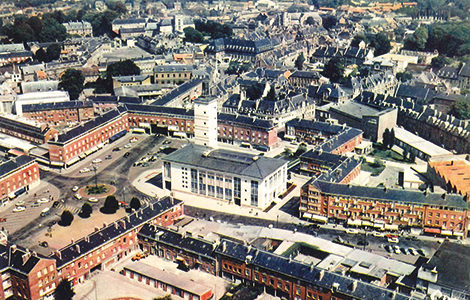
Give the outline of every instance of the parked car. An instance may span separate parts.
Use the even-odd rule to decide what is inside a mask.
[[[18,200],[15,204],[15,206],[24,206],[25,204],[26,203],[22,200]]]
[[[27,209],[23,206],[18,206],[14,208],[13,211],[14,213],[21,212],[25,211]]]
[[[82,198],[83,197],[79,194],[77,192],[74,196],[77,200],[81,200]]]
[[[40,203],[48,203],[49,201],[49,199],[47,198],[40,198],[42,199],[38,199],[37,202]]]
[[[376,237],[383,237],[386,235],[384,233],[378,232],[373,232],[373,236]]]
[[[393,246],[394,251],[396,254],[400,254],[401,253],[400,248],[396,245]]]
[[[165,144],[169,144],[172,142],[170,140],[166,140],[162,143]]]
[[[58,201],[54,201],[53,205],[51,206],[55,208],[56,207],[61,203]]]
[[[98,158],[96,160],[95,158],[92,162],[93,164],[97,164],[102,162],[102,159]]]
[[[110,154],[106,156],[105,159],[108,160],[112,159],[112,154],[111,156]]]
[[[75,192],[79,190],[79,187],[78,186],[74,186],[72,189],[73,192]]]
[[[126,148],[131,148],[131,144],[127,144],[123,147]]]
[[[125,158],[127,158],[130,154],[130,152],[126,152],[123,156]]]
[[[81,173],[85,173],[90,172],[90,169],[88,168],[84,168],[79,171]]]
[[[414,256],[418,255],[417,251],[413,247],[409,247],[411,248],[408,248],[408,252],[412,255]]]
[[[117,152],[121,150],[121,148],[119,147],[115,147],[117,148],[113,148],[112,152],[113,150],[113,152]]]
[[[356,229],[350,228],[348,228],[344,231],[346,231],[346,233],[353,234],[357,234],[360,232]]]
[[[92,197],[87,200],[92,203],[97,203],[98,202],[98,198],[94,197]]]
[[[389,241],[387,242],[394,243],[398,243],[399,241],[400,240],[396,237],[391,237],[387,239]]]
[[[45,217],[45,216],[49,215],[50,211],[50,208],[46,208],[42,210],[40,215],[41,217]]]

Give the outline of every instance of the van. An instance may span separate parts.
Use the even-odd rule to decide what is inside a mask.
[[[45,216],[49,215],[50,211],[50,208],[46,208],[42,210],[40,215],[41,217],[45,217]]]

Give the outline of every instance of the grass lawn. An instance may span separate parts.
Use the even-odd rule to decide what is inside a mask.
[[[392,150],[388,149],[384,147],[380,144],[374,144],[373,146],[373,150],[369,155],[380,159],[394,161],[404,163],[408,163],[410,162],[406,159],[400,154]]]
[[[385,166],[381,163],[375,162],[365,162],[367,161],[363,162],[361,166],[361,170],[368,172],[370,172],[372,176],[377,176],[381,174],[385,168]]]
[[[107,186],[103,185],[96,185],[98,186],[92,185],[90,185],[86,187],[85,192],[89,195],[95,195],[107,193],[109,190],[109,188]]]

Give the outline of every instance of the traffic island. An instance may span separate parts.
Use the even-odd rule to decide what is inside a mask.
[[[102,183],[104,184],[90,185],[86,186],[79,189],[78,194],[83,197],[88,197],[103,198],[113,194],[116,192],[116,187],[112,185]]]

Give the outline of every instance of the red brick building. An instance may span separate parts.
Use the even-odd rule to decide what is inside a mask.
[[[86,121],[94,117],[94,113],[93,102],[89,101],[67,101],[65,102],[42,103],[36,104],[27,104],[22,107],[24,117],[48,124],[52,126],[65,125],[77,122]]]
[[[68,131],[57,136],[48,142],[49,154],[49,158],[51,165],[60,167],[70,165],[78,161],[81,154],[89,152],[94,152],[104,145],[113,136],[118,133],[129,130],[128,118],[124,117],[125,107],[118,107],[117,109],[108,112],[78,126]]]
[[[462,195],[433,193],[410,190],[380,188],[348,185],[320,180],[311,180],[302,187],[301,192],[299,212],[322,216],[327,218],[345,221],[352,225],[373,227],[381,229],[391,229],[399,226],[424,228],[425,232],[462,237],[466,236],[470,216],[468,212],[469,206]]]
[[[51,139],[57,134],[57,130],[51,128],[45,123],[41,123],[29,120],[25,118],[20,117],[12,115],[3,114],[0,118],[0,132],[9,135],[37,144],[43,144]]]
[[[77,241],[74,241],[69,245],[55,252],[51,257],[55,259],[57,263],[58,276],[62,279],[70,280],[74,285],[88,278],[93,271],[106,269],[109,265],[118,261],[127,255],[132,251],[138,249],[137,234],[141,227],[146,223],[162,226],[168,226],[183,215],[184,210],[182,201],[167,198],[161,200],[135,212],[111,224],[103,224],[103,228],[95,228],[95,232]]]
[[[14,158],[4,163],[0,164],[0,199],[4,199],[15,192],[23,190],[27,190],[39,184],[40,179],[39,172],[39,168],[37,162],[33,158],[23,155],[16,158]]]

